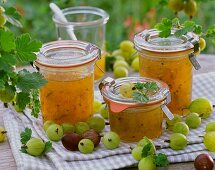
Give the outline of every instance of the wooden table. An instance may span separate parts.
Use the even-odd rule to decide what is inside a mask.
[[[8,141],[7,141],[3,143],[0,143],[0,170],[13,170],[17,169],[16,166]],[[194,70],[194,74],[200,74],[215,71],[215,55],[200,55],[199,57],[198,55],[198,60],[200,63],[202,67],[201,70],[195,71]],[[169,170],[194,170],[193,162],[188,162],[190,163],[181,163],[173,164],[169,165]],[[0,113],[0,126],[3,126],[2,113]],[[127,168],[130,169],[135,169],[133,168]]]

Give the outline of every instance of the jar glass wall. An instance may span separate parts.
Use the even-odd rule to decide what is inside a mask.
[[[75,39],[80,40],[86,41],[92,43],[96,45],[102,50],[102,54],[101,59],[96,62],[95,69],[95,77],[94,75],[95,80],[98,80],[102,78],[104,74],[103,71],[105,71],[105,36],[106,24],[109,18],[109,16],[104,10],[97,8],[93,7],[81,6],[76,6],[78,7],[74,7],[63,9],[62,11],[66,18],[68,22],[66,23],[61,21],[58,17],[54,15],[53,18],[53,22],[54,20],[56,26],[58,38],[63,40],[64,39],[74,39],[75,35]],[[72,33],[73,35],[71,35],[71,31]]]

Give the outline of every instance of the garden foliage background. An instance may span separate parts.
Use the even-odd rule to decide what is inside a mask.
[[[23,29],[12,27],[10,28],[17,34],[21,33],[28,32],[32,35],[31,36],[40,40],[43,42],[47,42],[56,39],[56,32],[54,23],[52,21],[52,13],[49,7],[49,3],[52,2],[56,3],[61,8],[83,5],[99,7],[107,11],[110,15],[110,19],[107,25],[106,39],[107,41],[107,50],[111,51],[118,48],[120,41],[127,39],[133,39],[134,34],[148,28],[152,28],[156,22],[160,21],[162,17],[167,17],[171,19],[175,17],[175,14],[168,8],[167,4],[167,0],[51,0],[8,0],[6,6],[15,6],[19,10],[23,17],[22,21],[23,25]],[[215,4],[215,0],[196,0],[198,4],[198,13],[193,19],[196,23],[202,25],[205,30],[209,25],[214,25]],[[207,47],[204,53],[215,53],[215,45],[208,41]],[[190,19],[183,12],[179,12],[178,16],[182,21]]]

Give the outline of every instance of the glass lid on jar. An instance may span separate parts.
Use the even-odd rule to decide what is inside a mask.
[[[165,100],[169,100],[168,103],[170,100],[170,94],[169,89],[167,84],[158,80],[153,79],[144,77],[132,77],[120,78],[115,80],[109,77],[105,79],[104,79],[102,83],[100,85],[100,89],[103,96],[105,100],[122,104],[131,105],[151,105],[159,103]]]
[[[152,30],[145,30],[135,35],[134,40],[135,48],[139,51],[144,50],[156,52],[178,52],[188,50],[193,48],[195,43],[197,43],[199,39],[197,35],[191,32],[187,33],[187,34],[180,37],[177,37],[172,34],[174,34],[176,30],[171,30],[171,36],[164,38],[159,37],[159,31],[155,29],[150,29]]]
[[[96,59],[100,58],[101,52],[99,48],[93,44],[81,41],[67,40],[58,40],[60,41],[55,41],[44,44],[40,50],[37,54],[37,59],[35,63],[37,66],[40,65],[48,67],[61,68],[77,66],[89,63],[96,60]]]

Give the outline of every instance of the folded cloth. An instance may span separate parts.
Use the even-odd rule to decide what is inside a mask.
[[[117,169],[125,167],[131,166],[137,163],[131,156],[131,147],[135,147],[135,143],[121,143],[120,147],[114,150],[106,150],[101,143],[98,147],[92,154],[87,154],[85,155],[79,152],[74,152],[68,151],[62,146],[61,142],[53,142],[53,149],[44,156],[38,157],[34,157],[20,152],[21,143],[20,142],[20,133],[27,127],[31,128],[33,132],[32,137],[39,137],[46,141],[48,140],[42,128],[42,122],[41,117],[38,119],[31,117],[29,112],[30,111],[26,110],[25,114],[16,113],[12,108],[1,108],[0,111],[4,112],[3,119],[5,127],[8,132],[8,137],[9,141],[18,169],[28,170],[31,169],[40,169],[44,170],[55,169],[64,170],[75,169],[80,170],[84,169],[88,170],[101,169]],[[196,129],[191,129],[188,137],[189,145],[183,150],[175,151],[169,148],[169,144],[165,141],[169,139],[172,132],[166,131],[156,140],[154,142],[156,146],[159,146],[158,152],[165,153],[171,163],[178,162],[182,162],[193,161],[198,154],[203,153],[209,153],[215,159],[215,153],[211,153],[206,150],[203,143],[202,144],[203,138],[198,136],[203,136],[206,124],[211,121],[215,121],[215,115],[213,111],[213,115],[209,118],[204,120],[203,119],[200,127]],[[215,85],[215,72],[204,74],[194,76],[193,89],[193,98],[202,97],[206,97],[210,99],[215,104],[215,92],[213,88]],[[98,90],[95,94],[96,98],[101,100],[102,98]],[[108,125],[105,129],[105,132],[109,130]]]

